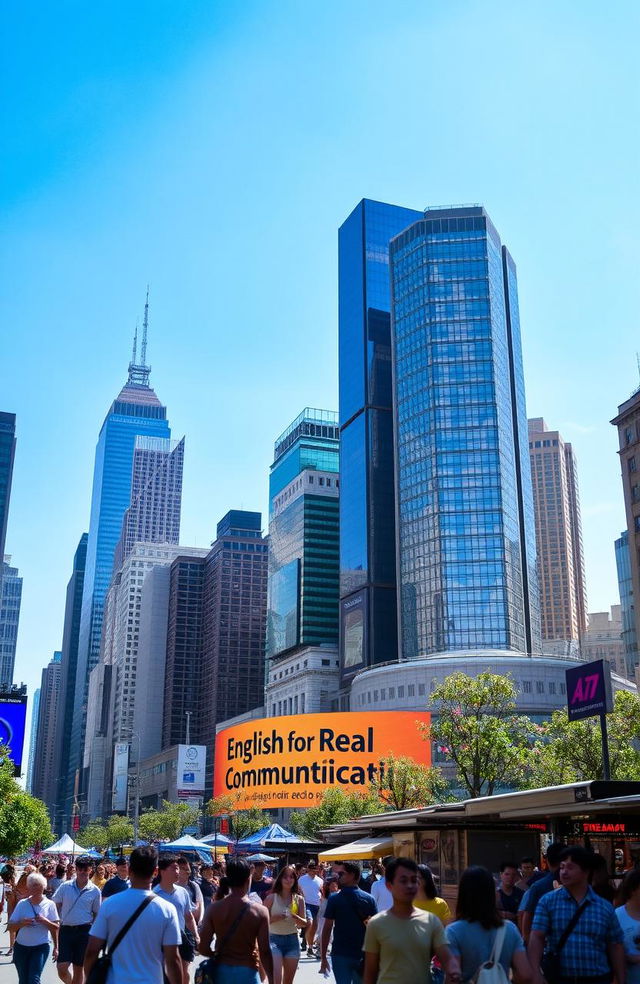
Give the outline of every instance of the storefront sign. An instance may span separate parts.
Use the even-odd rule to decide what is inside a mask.
[[[390,754],[410,757],[424,765],[430,765],[430,747],[418,731],[418,723],[429,724],[430,715],[424,712],[402,711],[352,712],[286,716],[254,720],[219,732],[216,739],[213,796],[231,795],[237,798],[236,808],[310,807],[318,804],[325,789],[337,786],[349,792],[367,792],[371,783],[385,774],[385,758]]]
[[[566,682],[568,713],[569,720],[573,721],[609,713],[613,710],[610,664],[604,660],[597,660],[587,664],[566,670]]]

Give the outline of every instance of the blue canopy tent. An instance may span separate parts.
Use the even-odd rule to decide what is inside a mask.
[[[212,863],[210,844],[199,841],[189,835],[185,835],[172,842],[157,844],[159,852],[170,852],[176,854],[196,854],[200,860],[208,864]]]
[[[271,851],[294,849],[298,846],[310,844],[308,839],[300,838],[294,833],[283,828],[280,824],[273,823],[253,834],[237,842],[236,850],[240,852],[254,852],[266,847]]]

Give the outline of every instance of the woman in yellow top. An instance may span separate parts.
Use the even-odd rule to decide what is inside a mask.
[[[445,926],[452,920],[452,914],[446,901],[442,898],[438,897],[433,877],[430,868],[425,864],[418,865],[419,877],[418,883],[419,883],[418,893],[414,901],[414,905],[421,909],[435,914]]]
[[[102,889],[106,883],[107,879],[105,865],[100,862],[96,867],[95,872],[91,880],[91,882],[95,885],[102,891]]]
[[[300,957],[300,944],[298,930],[307,926],[306,911],[304,897],[299,892],[297,875],[293,866],[287,865],[281,869],[274,883],[271,894],[267,895],[264,903],[270,912],[270,941],[274,967],[274,984],[291,984],[295,975]]]

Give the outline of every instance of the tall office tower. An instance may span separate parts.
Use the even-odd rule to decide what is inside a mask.
[[[571,444],[564,442],[560,432],[549,430],[543,418],[533,418],[528,421],[529,447],[533,492],[539,579],[542,645],[545,653],[554,654],[580,655],[580,642],[586,630],[586,590],[576,460]]]
[[[630,679],[634,679],[635,669],[639,662],[634,609],[633,587],[629,549],[629,535],[626,529],[614,543],[622,622],[621,635],[625,654],[626,676]]]
[[[618,407],[618,413],[611,422],[618,429],[619,445],[619,452],[627,525],[627,540],[626,545],[631,581],[631,587],[628,593],[631,598],[640,598],[640,387],[632,394],[630,398]],[[640,606],[633,605],[634,634],[635,641],[640,640]],[[636,666],[628,666],[629,671],[628,676],[633,680],[638,658],[636,648],[629,653],[629,660],[636,658]],[[626,639],[632,639],[629,634]]]
[[[405,660],[467,649],[540,653],[539,608],[535,538],[515,266],[484,208],[475,206],[430,210],[390,242],[396,467],[400,653]]]
[[[274,458],[270,474],[270,509],[266,656],[270,663],[267,667],[266,706],[273,714],[282,713],[283,706],[292,713],[331,710],[331,701],[338,689],[339,593],[339,438],[338,414],[306,408],[275,442]]]
[[[118,569],[129,555],[134,543],[179,543],[182,484],[184,453],[184,436],[180,441],[139,436],[135,440],[132,473],[131,504],[124,514],[121,537],[115,552],[114,570]]]
[[[33,794],[44,802],[53,817],[56,794],[55,753],[56,748],[55,737],[55,725],[57,721],[60,692],[62,651],[55,651],[50,662],[42,671],[35,752],[34,753],[33,773],[31,790]]]
[[[27,792],[32,792],[35,760],[37,739],[40,697],[40,687],[34,691],[32,706],[32,712],[30,728],[30,733],[29,752],[27,761],[26,788]]]
[[[99,657],[104,601],[113,573],[114,553],[120,536],[125,512],[131,504],[133,459],[136,440],[139,435],[169,439],[171,434],[164,407],[149,384],[150,367],[145,364],[148,302],[145,308],[145,320],[141,364],[136,359],[136,342],[127,382],[110,407],[101,429],[96,451],[78,653],[77,676],[69,768],[73,777],[80,768],[84,744],[89,676]],[[80,775],[80,790],[84,789],[84,778]]]
[[[71,576],[67,585],[63,628],[60,694],[56,724],[56,737],[55,770],[57,782],[54,825],[58,829],[70,829],[74,803],[74,778],[69,769],[70,746],[76,684],[79,634],[87,548],[88,534],[83,532],[76,549]]]
[[[15,431],[15,425],[16,419],[15,414],[6,412],[0,411],[0,558],[4,557],[9,507],[16,442]],[[2,574],[0,570],[0,586],[2,581]]]
[[[190,564],[193,558],[201,562],[208,553],[208,549],[180,547],[177,559],[172,558],[173,564],[156,565],[145,574],[140,599],[140,610],[137,667],[133,727],[133,732],[139,736],[141,760],[157,754],[162,750],[163,726],[163,714],[170,590],[172,567],[179,564]]]
[[[188,711],[193,715],[190,720],[190,741],[213,747],[217,723],[257,707],[263,704],[267,585],[267,540],[261,536],[261,513],[232,510],[217,524],[217,538],[204,560],[178,558],[171,568],[164,706],[163,748],[185,742]],[[211,788],[213,763],[210,755],[207,765],[207,788]]]
[[[23,580],[19,575],[18,569],[10,565],[11,557],[6,554],[1,568],[2,574],[0,578],[0,691],[11,687],[13,679],[19,623]]]
[[[138,682],[140,678],[139,649],[143,586],[147,576],[158,567],[169,567],[175,557],[190,551],[175,544],[157,543],[134,543],[120,569],[115,572],[105,600],[103,619],[103,635],[100,661],[91,673],[89,685],[90,709],[87,721],[83,761],[88,810],[93,817],[111,809],[107,793],[113,788],[114,746],[118,743],[130,744],[130,763],[137,763],[143,736],[134,726],[134,719]],[[164,652],[154,653],[153,673],[159,673]],[[195,549],[196,555],[205,555],[208,551]],[[111,668],[107,674],[103,672],[105,667]]]
[[[394,502],[394,454],[389,271],[389,242],[393,237],[422,216],[422,212],[363,199],[345,221],[339,232],[339,404],[341,455],[340,474],[340,520],[341,676],[345,682],[363,667],[398,659],[395,507]]]

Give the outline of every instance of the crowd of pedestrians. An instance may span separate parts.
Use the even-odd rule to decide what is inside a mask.
[[[208,984],[293,984],[302,955],[318,963],[319,974],[340,984],[471,984],[490,972],[490,981],[514,980],[520,984],[640,984],[640,869],[631,869],[620,883],[612,884],[603,858],[579,846],[550,845],[546,854],[546,871],[539,870],[533,858],[503,862],[495,875],[479,865],[466,868],[458,887],[455,915],[439,893],[431,870],[409,858],[389,858],[363,870],[358,862],[286,864],[271,877],[262,862],[251,864],[241,857],[196,868],[186,856],[159,855],[154,847],[141,847],[112,865],[82,857],[69,864],[26,865],[18,878],[11,863],[0,870],[0,913],[7,915],[10,949],[20,984],[39,984],[49,954],[54,958],[59,979],[66,984],[87,984],[106,953],[110,962],[108,984],[188,984],[197,953],[207,958],[196,970],[196,979]]]

